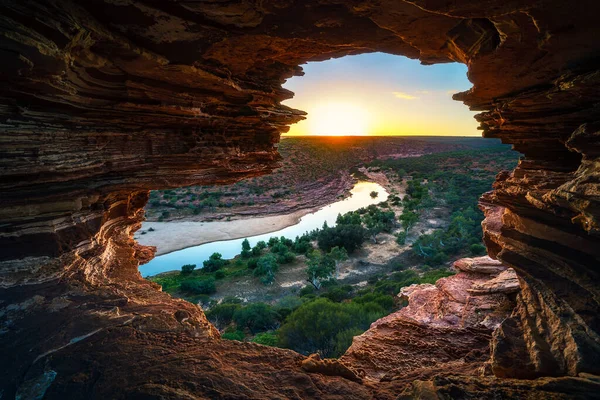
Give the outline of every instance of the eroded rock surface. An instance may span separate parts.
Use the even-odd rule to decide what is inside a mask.
[[[354,338],[352,345],[340,360],[365,372],[365,377],[376,380],[390,380],[429,376],[445,372],[478,375],[483,371],[484,364],[489,358],[489,344],[492,332],[509,316],[514,306],[514,288],[508,295],[503,292],[506,286],[504,276],[514,275],[514,270],[502,266],[487,257],[459,260],[453,265],[460,271],[452,276],[438,280],[435,285],[428,284],[412,285],[403,289],[398,296],[409,304],[400,310],[373,323],[368,331]],[[472,288],[483,286],[491,289],[483,294],[473,293]],[[494,264],[494,269],[489,268],[490,264]]]
[[[513,1],[344,0],[203,2],[136,0],[48,0],[1,0],[0,5],[0,173],[0,355],[0,393],[8,398],[42,387],[47,398],[83,397],[87,398],[154,397],[168,398],[371,397],[365,387],[340,377],[325,378],[302,371],[289,352],[271,349],[267,360],[245,345],[220,342],[198,307],[171,299],[138,276],[137,265],[152,258],[153,249],[136,245],[131,237],[142,221],[148,190],[195,184],[225,183],[272,171],[279,163],[275,143],[288,126],[305,115],[279,103],[293,95],[280,87],[285,78],[302,74],[300,63],[378,50],[419,59],[424,63],[459,61],[468,65],[473,88],[454,97],[481,112],[477,117],[485,137],[498,137],[525,155],[515,171],[499,173],[494,190],[483,197],[485,241],[490,255],[518,272],[521,289],[514,313],[493,333],[491,370],[505,381],[480,385],[483,392],[514,385],[512,378],[545,377],[539,393],[559,392],[580,373],[600,373],[599,186],[600,50],[597,2],[557,0]],[[434,363],[443,335],[419,336],[411,353],[430,351]],[[455,335],[456,328],[426,326],[411,321],[415,328],[443,330]],[[287,389],[273,392],[272,370]],[[460,380],[454,380],[447,394],[460,396]],[[477,336],[483,349],[489,329]],[[167,353],[168,368],[156,370]],[[546,376],[571,376],[552,381]],[[596,391],[586,383],[581,390]],[[390,397],[399,394],[391,385]]]

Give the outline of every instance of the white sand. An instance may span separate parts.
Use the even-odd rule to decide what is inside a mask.
[[[290,214],[228,221],[196,222],[191,221],[175,222],[144,222],[142,229],[135,234],[135,238],[141,245],[157,246],[157,256],[178,250],[211,242],[243,238],[273,232],[298,223],[301,217],[313,211],[312,209],[304,209]],[[148,232],[142,236],[141,231]],[[155,231],[148,231],[151,227]]]

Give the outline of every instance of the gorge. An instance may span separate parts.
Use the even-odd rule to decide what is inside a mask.
[[[600,389],[599,244],[600,189],[599,184],[600,49],[596,2],[552,0],[513,1],[357,0],[192,1],[116,0],[69,1],[1,0],[0,5],[0,105],[0,193],[0,354],[0,398],[35,398],[346,398],[596,398]],[[457,61],[466,64],[473,89],[453,96],[475,111],[484,137],[500,139],[525,155],[514,171],[499,171],[493,190],[482,196],[484,238],[489,256],[516,271],[520,288],[510,314],[488,336],[490,353],[477,355],[486,365],[476,374],[447,366],[375,380],[365,379],[349,356],[337,361],[311,360],[292,351],[223,340],[198,306],[172,298],[141,277],[137,267],[153,258],[156,249],[138,244],[132,236],[141,227],[150,190],[232,182],[272,172],[281,163],[275,145],[291,124],[304,118],[304,113],[280,104],[293,94],[280,87],[287,78],[302,74],[301,63],[375,51],[406,56],[427,64]],[[434,326],[418,322],[427,349],[447,345]],[[395,334],[402,336],[403,322]]]

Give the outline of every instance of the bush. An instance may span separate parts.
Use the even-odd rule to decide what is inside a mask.
[[[280,239],[280,243],[281,243],[289,248],[290,248],[294,245],[294,241],[283,236],[281,236]]]
[[[209,309],[206,313],[207,318],[214,324],[218,327],[224,327],[230,324],[232,321],[234,313],[242,307],[238,304],[226,303],[221,303]]]
[[[253,258],[247,261],[247,267],[252,270],[256,268],[258,265],[258,258]]]
[[[477,256],[486,254],[487,250],[486,247],[480,244],[472,244],[469,248],[471,255]]]
[[[269,330],[275,328],[277,324],[277,313],[268,305],[264,303],[253,303],[234,312],[233,319],[239,329],[248,329],[253,334]]]
[[[205,280],[185,281],[180,284],[180,289],[183,291],[195,294],[211,294],[216,292],[215,280],[214,278],[210,278]]]
[[[343,355],[352,344],[353,338],[362,334],[364,331],[363,329],[355,328],[350,328],[339,332],[335,335],[335,344],[333,354],[339,356]]]
[[[181,267],[181,273],[184,274],[191,274],[192,271],[196,268],[196,264],[186,264]]]
[[[319,248],[328,253],[333,247],[344,247],[349,254],[360,247],[364,241],[367,233],[363,227],[359,225],[338,225],[332,228],[327,227],[321,230],[318,234],[318,244]]]
[[[260,277],[261,282],[264,284],[270,284],[274,281],[275,275],[279,267],[276,259],[273,254],[268,254],[258,259],[257,263],[257,267],[253,271],[254,276]]]
[[[328,299],[320,298],[304,304],[287,317],[286,322],[279,330],[279,340],[283,346],[304,354],[317,352],[326,357],[333,357],[340,356],[347,349],[337,343],[338,335],[345,331],[350,331],[354,335],[365,331],[372,322],[385,315],[385,310],[373,302],[363,305],[352,302],[348,303],[333,303]],[[344,346],[349,345],[347,338],[351,334],[347,332],[340,336],[346,339]]]
[[[396,239],[396,243],[400,245],[405,245],[406,243],[406,239],[407,235],[405,231],[403,231],[398,234]]]
[[[276,258],[278,264],[288,264],[294,261],[296,258],[295,254],[289,251],[286,251],[286,252],[282,254],[278,254]]]
[[[361,296],[354,298],[352,301],[356,303],[361,304],[375,303],[388,312],[392,312],[395,306],[394,296],[377,293],[368,293]]]
[[[223,270],[219,270],[215,272],[215,278],[217,279],[221,279],[225,278],[226,275],[224,271]]]
[[[353,290],[352,286],[348,285],[342,286],[335,286],[331,288],[326,292],[321,295],[321,296],[329,299],[334,302],[340,302],[350,298]]]
[[[278,337],[276,334],[268,332],[263,332],[265,333],[260,333],[255,336],[252,340],[252,342],[268,346],[275,347],[277,346],[278,342]]]
[[[222,339],[230,340],[234,340],[243,341],[245,337],[245,336],[244,332],[238,330],[227,332],[226,332],[220,335]]]
[[[378,192],[376,191],[372,191],[371,193],[370,191],[370,196],[371,198],[375,198],[378,197]]]
[[[210,259],[203,262],[204,268],[205,271],[210,272],[214,272],[226,265],[228,264],[228,260],[226,260],[222,259],[222,255],[219,253],[215,252],[208,258]]]
[[[313,295],[315,291],[315,288],[312,286],[306,285],[308,286],[304,286],[299,292],[299,296],[302,297],[308,295]]]
[[[284,244],[280,242],[278,242],[271,247],[271,252],[275,254],[283,254],[289,251],[288,247]]]
[[[298,254],[305,254],[312,250],[312,246],[310,242],[311,241],[300,240],[296,240],[293,246],[293,251]]]

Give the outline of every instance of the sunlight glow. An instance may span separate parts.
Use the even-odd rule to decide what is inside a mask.
[[[403,57],[380,53],[371,53],[315,62],[302,65],[305,75],[293,77],[286,82],[284,87],[296,93],[295,97],[283,103],[288,106],[308,112],[307,119],[291,126],[286,136],[303,135],[398,135],[407,136],[412,135],[481,136],[477,129],[478,123],[473,117],[475,113],[462,103],[452,100],[452,94],[470,89],[472,85],[467,78],[465,65],[454,63],[425,66],[414,60]]]
[[[355,104],[336,102],[332,103],[317,104],[309,113],[309,130],[310,134],[339,136],[346,135],[367,135],[369,132],[370,115],[365,109]]]

